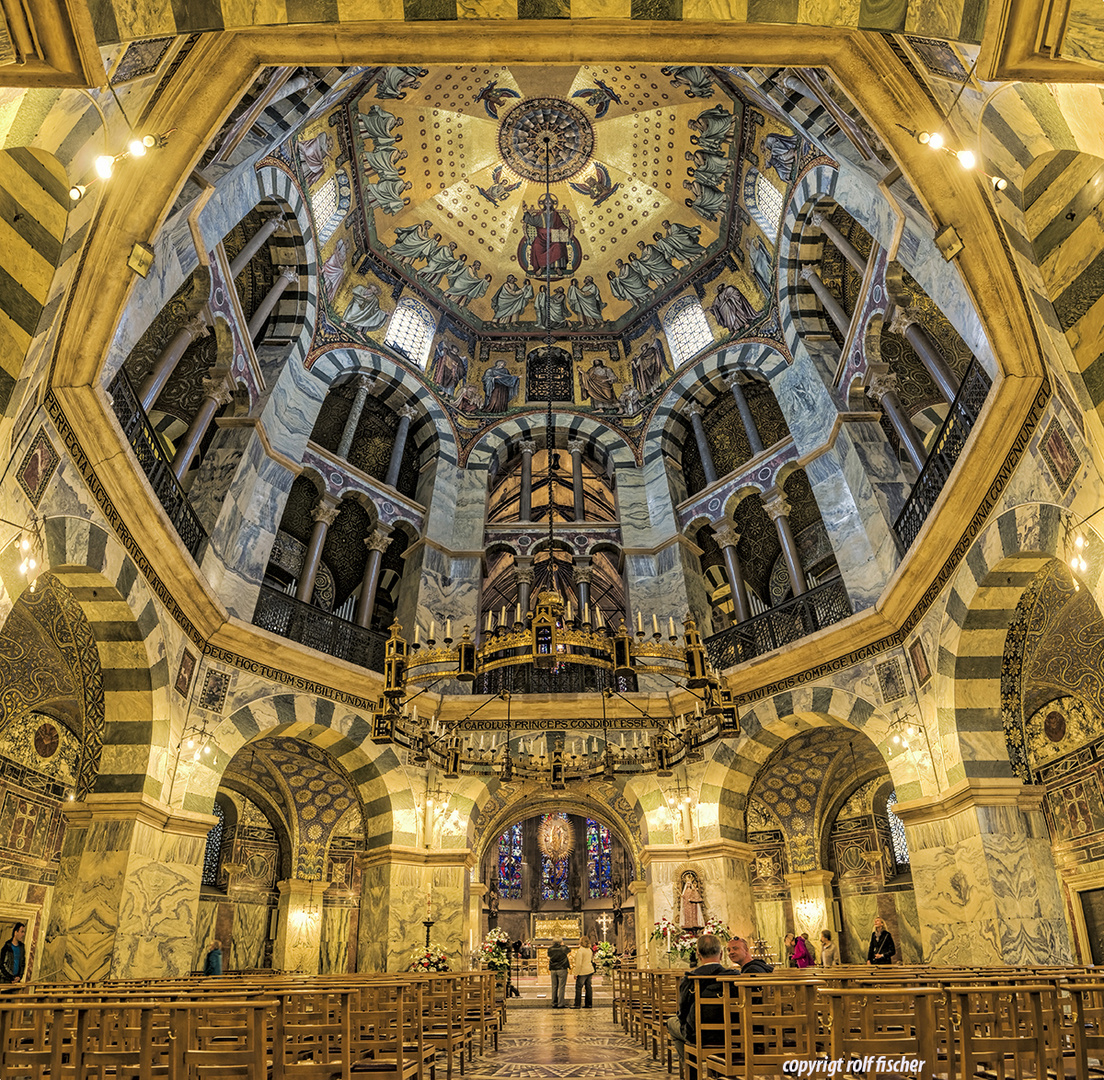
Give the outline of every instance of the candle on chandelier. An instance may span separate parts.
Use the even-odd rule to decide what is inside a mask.
[[[637,616],[637,632],[643,635],[643,627],[642,612],[638,611]]]
[[[413,641],[415,645],[419,644],[419,627],[416,622]]]
[[[516,603],[516,617],[515,621],[520,624],[522,621],[522,614],[521,607],[520,603]]]
[[[489,610],[487,614],[485,632],[490,633],[492,629],[493,613]]]
[[[569,624],[572,620],[572,610],[571,601],[568,599],[566,607],[565,619]]]
[[[604,625],[603,617],[600,608],[596,606],[595,611],[595,624],[598,629],[602,629]]]
[[[673,616],[669,616],[669,637],[673,639],[677,636]]]
[[[658,619],[657,615],[654,611],[652,615],[653,628],[653,632],[655,635],[659,635],[659,630]]]
[[[500,620],[500,626],[505,626],[507,621],[507,608],[504,604],[501,609]]]
[[[431,641],[433,641],[435,637],[435,620],[431,620],[428,638]]]
[[[445,638],[451,640],[452,636],[451,629],[451,620],[449,617],[446,621],[446,625]]]

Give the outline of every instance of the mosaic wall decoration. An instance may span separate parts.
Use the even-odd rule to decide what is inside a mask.
[[[184,697],[188,695],[197,660],[195,655],[185,648],[182,653],[174,688],[178,694]]]
[[[1081,461],[1057,418],[1053,418],[1040,439],[1039,450],[1061,493],[1065,494],[1080,468]]]
[[[202,690],[198,702],[200,708],[218,712],[222,711],[229,686],[230,675],[224,672],[209,670],[205,674]]]
[[[174,36],[152,38],[130,43],[111,76],[111,84],[114,86],[150,75],[155,72],[174,41]]]
[[[53,446],[44,428],[40,428],[23,458],[16,472],[16,479],[33,506],[37,508],[49,484],[60,461],[60,456]]]
[[[905,697],[907,692],[904,675],[900,663],[895,657],[891,659],[875,665],[883,701],[887,704]]]

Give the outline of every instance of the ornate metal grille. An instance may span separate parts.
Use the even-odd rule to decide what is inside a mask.
[[[968,368],[952,406],[905,506],[896,521],[894,527],[904,551],[909,548],[932,511],[940,493],[959,457],[984,403],[992,383],[984,369],[975,359]]]
[[[720,632],[704,641],[712,664],[720,671],[796,641],[816,631],[851,616],[852,609],[843,581],[837,578],[750,619]]]
[[[114,411],[126,438],[150,484],[184,545],[196,562],[200,562],[208,537],[178,480],[172,472],[171,463],[144,411],[124,370],[120,369],[109,387]]]

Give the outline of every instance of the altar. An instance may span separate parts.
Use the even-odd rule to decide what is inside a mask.
[[[556,937],[560,937],[569,950],[575,947],[583,932],[583,916],[579,914],[561,914],[554,916],[542,916],[531,912],[530,919],[530,938],[537,946],[537,976],[549,974],[548,957],[548,947]]]

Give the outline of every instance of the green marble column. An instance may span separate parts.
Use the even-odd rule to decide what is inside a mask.
[[[274,970],[311,975],[317,975],[320,969],[323,917],[323,896],[329,886],[329,882],[293,878],[277,882],[279,892],[277,932],[273,953]]]
[[[213,816],[170,809],[144,794],[93,794],[66,809],[68,823],[62,850],[60,871],[36,978],[42,981],[91,981],[109,979],[163,979],[184,976],[191,970],[199,895],[207,833],[217,820]]]
[[[1069,963],[1071,951],[1049,839],[1041,808],[1043,793],[1012,779],[966,779],[934,799],[919,799],[897,804],[893,810],[905,824],[919,919],[924,963],[965,965]]]

